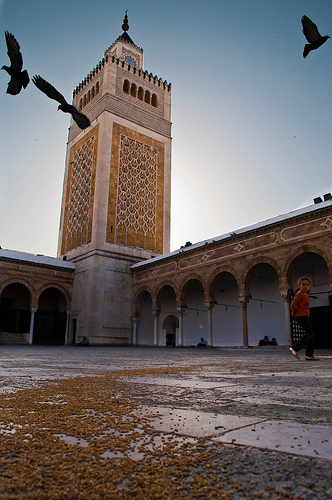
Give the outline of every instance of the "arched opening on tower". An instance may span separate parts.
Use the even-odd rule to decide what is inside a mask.
[[[129,94],[130,86],[129,82],[128,80],[124,80],[123,87],[123,92]]]
[[[152,94],[151,101],[151,105],[155,107],[158,107],[157,97],[156,94]]]
[[[137,93],[137,88],[136,84],[132,83],[130,91],[130,95],[134,97],[136,97]]]

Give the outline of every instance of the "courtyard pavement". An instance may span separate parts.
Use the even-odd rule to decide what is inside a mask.
[[[182,455],[187,457],[188,464],[194,455],[196,464],[184,472],[180,486],[163,492],[150,488],[148,492],[129,475],[129,479],[114,486],[113,494],[99,493],[94,498],[280,498],[332,500],[331,468],[332,464],[332,350],[315,351],[320,361],[304,361],[304,352],[299,362],[285,348],[222,349],[216,348],[85,347],[0,346],[0,403],[10,396],[12,408],[19,402],[20,394],[31,395],[55,383],[64,389],[71,380],[82,380],[91,385],[92,381],[100,381],[101,387],[109,375],[116,376],[114,384],[119,383],[117,397],[125,409],[129,403],[131,413],[148,421],[148,428],[139,432],[153,437],[148,441],[142,436],[132,444],[111,452],[109,442],[102,457],[110,461],[124,458],[143,463],[150,446],[157,447],[160,461],[167,456],[169,450],[165,444],[183,448]],[[75,435],[64,427],[63,432],[52,434],[68,446],[75,447],[78,454],[82,448],[89,448],[89,433]],[[38,491],[38,498],[91,498],[78,488],[74,493],[56,497],[45,481]],[[25,491],[21,481],[10,491],[14,475],[1,492],[11,498],[19,498],[23,491],[25,498],[34,498],[32,490]],[[14,434],[22,423],[10,424],[10,420],[2,421],[0,412],[0,438],[6,450],[6,440]],[[207,469],[202,458],[207,453],[214,468],[213,476]],[[119,428],[102,432],[125,433],[120,424]],[[6,451],[0,453],[6,469]],[[91,395],[84,411],[91,407]],[[187,446],[193,446],[191,453],[187,453]],[[203,478],[200,483],[197,479],[198,472]],[[153,484],[151,477],[145,484]],[[20,419],[26,418],[22,412]]]

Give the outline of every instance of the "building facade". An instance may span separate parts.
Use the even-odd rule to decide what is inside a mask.
[[[8,343],[21,344],[67,344],[68,340],[70,311],[72,306],[72,299],[75,265],[71,263],[50,257],[40,256],[15,251],[0,249],[0,344]]]
[[[290,302],[300,276],[308,276],[311,280],[311,317],[317,337],[315,345],[332,348],[332,202],[329,195],[325,195],[326,201],[234,232],[195,244],[156,258],[132,265],[132,297],[133,343],[139,345],[154,345],[165,346],[170,339],[169,335],[173,335],[173,346],[195,346],[203,336],[210,346],[256,346],[265,335],[276,338],[279,345],[291,345],[293,338],[300,333],[291,319]]]

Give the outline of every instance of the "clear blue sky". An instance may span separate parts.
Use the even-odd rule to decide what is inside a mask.
[[[328,0],[213,0],[124,1],[98,0],[0,0],[0,66],[8,63],[4,31],[11,31],[20,43],[25,66],[30,75],[39,74],[49,81],[70,101],[73,89],[102,58],[104,52],[122,32],[123,13],[128,8],[130,35],[136,44],[144,49],[144,68],[172,83],[172,135],[173,139],[171,249],[176,249],[189,240],[193,243],[311,204],[313,198],[332,191],[332,91],[332,39],[304,60],[302,55],[305,39],[302,33],[301,17],[304,13],[317,24],[322,35],[332,35],[332,2]],[[0,70],[0,149],[1,158],[0,197],[0,245],[4,248],[56,256],[69,116],[57,111],[57,103],[48,99],[32,83],[18,96],[6,95],[8,74]]]

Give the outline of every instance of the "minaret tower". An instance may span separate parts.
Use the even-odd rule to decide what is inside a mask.
[[[171,147],[171,85],[143,69],[143,50],[134,43],[128,34],[128,17],[126,13],[122,27],[123,32],[105,52],[103,58],[73,92],[73,104],[91,120],[91,126],[83,131],[72,120],[69,133],[59,237],[58,256],[76,263],[69,343],[86,334],[93,345],[131,345],[131,281],[130,266],[134,263],[169,251],[170,237]]]

